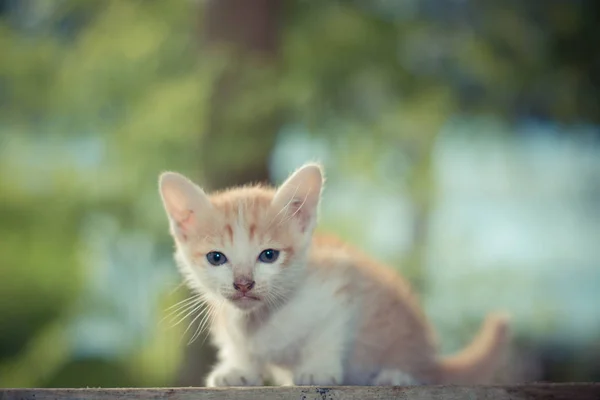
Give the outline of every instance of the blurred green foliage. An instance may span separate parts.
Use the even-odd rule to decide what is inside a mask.
[[[118,365],[109,360],[70,360],[68,344],[54,347],[63,351],[58,360],[40,343],[64,341],[67,334],[67,318],[74,313],[81,293],[86,244],[82,242],[82,231],[88,215],[105,213],[116,216],[123,229],[142,229],[151,232],[164,232],[164,220],[156,212],[155,178],[160,171],[168,168],[186,170],[193,168],[204,101],[212,79],[208,66],[202,69],[194,48],[193,25],[196,16],[185,2],[72,2],[58,3],[34,30],[18,29],[19,20],[8,20],[1,26],[0,47],[3,57],[0,65],[2,134],[0,138],[2,159],[0,210],[2,222],[0,226],[2,263],[0,270],[0,363],[8,373],[0,374],[0,386],[112,385],[167,384],[167,377],[146,381],[153,348],[163,349],[162,343],[142,343],[138,355],[130,355]],[[59,26],[76,24],[71,35],[62,35]],[[157,237],[167,249],[171,244],[167,235]],[[47,365],[38,375],[32,371],[36,364]],[[159,333],[178,336],[179,331],[164,332],[164,326]],[[153,363],[165,363],[163,355]],[[75,143],[72,150],[65,143]]]
[[[413,253],[404,261],[407,273],[419,286],[425,233],[431,197],[431,149],[440,126],[454,113],[497,113],[509,120],[528,112],[565,119],[598,118],[595,85],[588,86],[591,43],[571,49],[589,29],[592,2],[468,2],[463,11],[447,2],[287,1],[281,18],[280,57],[270,65],[252,57],[237,60],[231,51],[202,51],[198,32],[202,26],[203,2],[172,1],[71,0],[58,2],[22,2],[13,13],[5,11],[0,26],[0,289],[0,386],[104,386],[167,385],[172,381],[182,354],[178,339],[182,330],[159,330],[128,356],[118,360],[72,359],[65,339],[68,323],[85,291],[85,266],[89,256],[81,235],[90,214],[114,215],[122,231],[147,231],[167,256],[172,246],[155,190],[157,173],[170,168],[197,178],[207,173],[207,185],[216,187],[244,169],[253,158],[267,159],[274,137],[283,122],[299,123],[328,140],[349,142],[340,148],[353,154],[343,167],[353,174],[370,174],[382,147],[401,147],[412,167],[400,178],[408,187],[420,216]],[[227,105],[219,128],[229,139],[202,143],[213,110],[214,89],[222,72],[229,69],[242,76],[239,95]],[[353,146],[353,137],[373,136],[373,147]],[[217,166],[212,174],[204,170],[207,164]],[[276,112],[277,122],[264,123]],[[427,3],[441,9],[428,11]]]

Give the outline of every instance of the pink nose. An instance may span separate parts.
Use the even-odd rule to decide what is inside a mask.
[[[233,288],[234,286],[235,290],[239,291],[243,293],[249,292],[255,285],[255,281],[251,280],[247,280],[245,279],[243,280],[236,280],[233,284]]]

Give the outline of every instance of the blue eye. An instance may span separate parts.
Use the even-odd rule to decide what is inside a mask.
[[[278,259],[280,251],[272,249],[268,249],[261,252],[258,258],[259,261],[265,263],[272,263],[274,262]]]
[[[215,266],[218,266],[226,263],[227,262],[227,258],[226,257],[223,253],[219,252],[210,252],[206,254],[206,258],[209,263]]]

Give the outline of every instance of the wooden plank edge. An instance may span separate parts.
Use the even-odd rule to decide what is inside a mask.
[[[408,400],[427,399],[453,399],[520,400],[538,399],[569,400],[600,400],[600,383],[567,383],[553,384],[542,383],[536,384],[501,386],[414,386],[410,387],[374,386],[347,386],[325,387],[306,386],[302,387],[287,386],[283,387],[207,388],[124,388],[22,389],[14,388],[0,389],[0,400],[56,400],[60,399],[79,400],[120,400],[124,399],[153,400],[210,400],[217,399],[238,400],[279,399],[322,400],[387,399],[400,398]]]

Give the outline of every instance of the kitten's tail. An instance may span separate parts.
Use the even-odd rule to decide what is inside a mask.
[[[459,385],[478,384],[486,384],[490,382],[501,362],[507,346],[509,337],[509,316],[504,313],[495,313],[488,315],[481,329],[471,344],[457,354],[442,359],[441,364],[441,384],[455,384]]]

